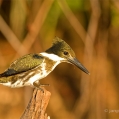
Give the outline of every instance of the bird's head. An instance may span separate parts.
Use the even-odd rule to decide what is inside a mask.
[[[89,71],[77,60],[74,52],[68,44],[63,40],[57,37],[54,39],[54,41],[52,47],[51,47],[47,50],[45,51],[50,54],[54,54],[59,57],[60,57],[61,62],[65,62],[73,64],[86,73],[89,74]]]

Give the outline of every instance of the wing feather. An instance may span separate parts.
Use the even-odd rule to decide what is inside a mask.
[[[10,66],[4,73],[0,74],[0,77],[4,77],[13,75],[28,71],[29,70],[33,69],[37,67],[42,64],[43,60],[44,62],[44,57],[43,57],[39,54],[30,54],[26,55],[20,58],[13,62]]]

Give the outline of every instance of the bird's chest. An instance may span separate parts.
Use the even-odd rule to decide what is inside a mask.
[[[30,77],[29,82],[32,83],[45,77],[52,71],[53,71],[53,69],[60,63],[58,62],[49,60],[45,60],[42,64],[31,73],[32,77]],[[30,75],[30,74],[29,73],[29,75]],[[34,74],[34,75],[33,76],[33,74]]]
[[[47,76],[50,72],[54,70],[54,69],[60,62],[53,61],[49,59],[48,59],[44,61],[39,68],[39,71],[42,76],[40,77],[44,77]]]

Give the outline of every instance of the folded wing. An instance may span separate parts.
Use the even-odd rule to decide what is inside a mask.
[[[39,54],[28,54],[30,55],[26,55],[20,58],[13,62],[10,66],[4,73],[0,74],[0,77],[5,77],[15,75],[20,73],[25,72],[29,70],[31,70],[41,65],[44,60],[44,58]]]

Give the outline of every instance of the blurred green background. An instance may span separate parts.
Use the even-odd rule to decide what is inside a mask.
[[[44,51],[51,46],[53,39],[57,36],[65,40],[72,48],[75,52],[77,57],[88,70],[90,71],[91,75],[87,75],[82,72],[76,67],[66,63],[63,63],[56,67],[54,71],[40,82],[45,83],[49,83],[51,87],[44,87],[52,93],[51,98],[46,112],[47,112],[51,119],[119,119],[119,1],[117,0],[0,0],[0,71],[1,73],[8,67],[11,62],[20,57],[26,54],[40,52]],[[19,119],[28,103],[32,95],[32,88],[28,87],[12,89],[4,86],[0,85],[0,119]]]

